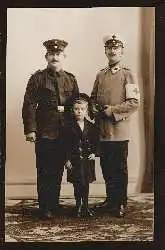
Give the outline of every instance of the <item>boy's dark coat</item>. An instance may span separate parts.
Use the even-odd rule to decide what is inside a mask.
[[[67,159],[71,160],[72,166],[72,170],[67,170],[67,181],[72,183],[79,182],[84,183],[82,184],[89,183],[90,183],[96,180],[95,169],[95,161],[93,160],[88,160],[88,156],[92,153],[93,153],[98,156],[98,133],[96,128],[95,125],[90,122],[86,119],[85,119],[84,124],[84,128],[83,132],[77,123],[74,119],[72,121],[65,126],[63,133],[63,141],[66,151],[67,155]]]

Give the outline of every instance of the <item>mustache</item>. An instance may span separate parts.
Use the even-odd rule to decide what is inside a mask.
[[[58,60],[54,59],[52,59],[51,62],[60,62]]]
[[[108,55],[110,56],[116,56],[116,54],[112,53],[110,54]]]

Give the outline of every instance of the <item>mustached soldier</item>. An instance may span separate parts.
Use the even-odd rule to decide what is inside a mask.
[[[67,101],[79,92],[76,80],[73,74],[70,73],[63,70],[61,63],[65,56],[64,50],[68,44],[66,41],[58,39],[53,39],[44,42],[43,44],[47,51],[45,56],[47,63],[47,67],[43,70],[39,70],[33,74],[30,78],[26,89],[22,111],[23,122],[24,126],[24,131],[27,141],[35,142],[36,163],[37,173],[37,186],[39,206],[44,217],[51,218],[54,211],[59,205],[59,199],[61,183],[64,167],[64,156],[59,137],[60,130],[63,125],[67,108]]]
[[[139,91],[138,86],[131,72],[131,70],[121,65],[121,61],[124,51],[124,46],[122,41],[114,35],[109,37],[104,38],[105,55],[108,57],[108,66],[99,72],[97,75],[91,95],[91,98],[96,118],[96,123],[99,129],[100,143],[100,162],[106,187],[106,199],[101,207],[107,208],[110,212],[116,216],[122,216],[125,214],[127,203],[127,193],[128,175],[127,160],[129,136],[129,121],[132,113],[137,110],[139,103]]]

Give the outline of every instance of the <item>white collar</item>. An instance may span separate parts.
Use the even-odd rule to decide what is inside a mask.
[[[83,132],[84,129],[84,121],[80,122],[82,121],[77,121],[77,122]]]

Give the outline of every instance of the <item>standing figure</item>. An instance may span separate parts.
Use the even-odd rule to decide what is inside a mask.
[[[106,199],[101,206],[102,207],[108,209],[113,214],[120,217],[124,215],[126,211],[127,201],[128,170],[127,165],[128,146],[129,138],[129,120],[133,112],[137,110],[139,103],[139,98],[140,98],[138,86],[131,72],[131,70],[126,67],[122,66],[121,61],[124,51],[123,42],[114,35],[111,37],[106,37],[104,40],[105,54],[108,59],[108,66],[102,70],[97,74],[91,95],[91,99],[93,106],[93,110],[95,113],[96,123],[99,129],[100,143],[100,162],[106,187]]]
[[[24,98],[22,113],[24,127],[24,131],[27,141],[35,142],[36,165],[37,171],[37,187],[39,207],[44,217],[49,218],[53,217],[53,213],[59,205],[59,199],[61,184],[65,161],[63,149],[59,137],[60,132],[67,118],[67,102],[79,92],[76,79],[73,74],[70,73],[63,70],[61,63],[65,56],[64,49],[68,44],[65,40],[53,39],[44,42],[43,44],[47,50],[45,57],[47,62],[47,67],[43,70],[39,70],[32,75],[29,80],[27,86]]]
[[[96,180],[95,171],[95,157],[98,153],[98,133],[94,124],[88,120],[86,118],[88,112],[89,104],[89,98],[86,94],[82,93],[78,97],[73,100],[73,119],[67,125],[64,130],[62,134],[65,148],[66,148],[67,158],[66,166],[67,170],[67,181],[73,183],[74,189],[74,194],[76,202],[76,213],[78,217],[85,216],[91,216],[93,215],[88,206],[89,184]]]

